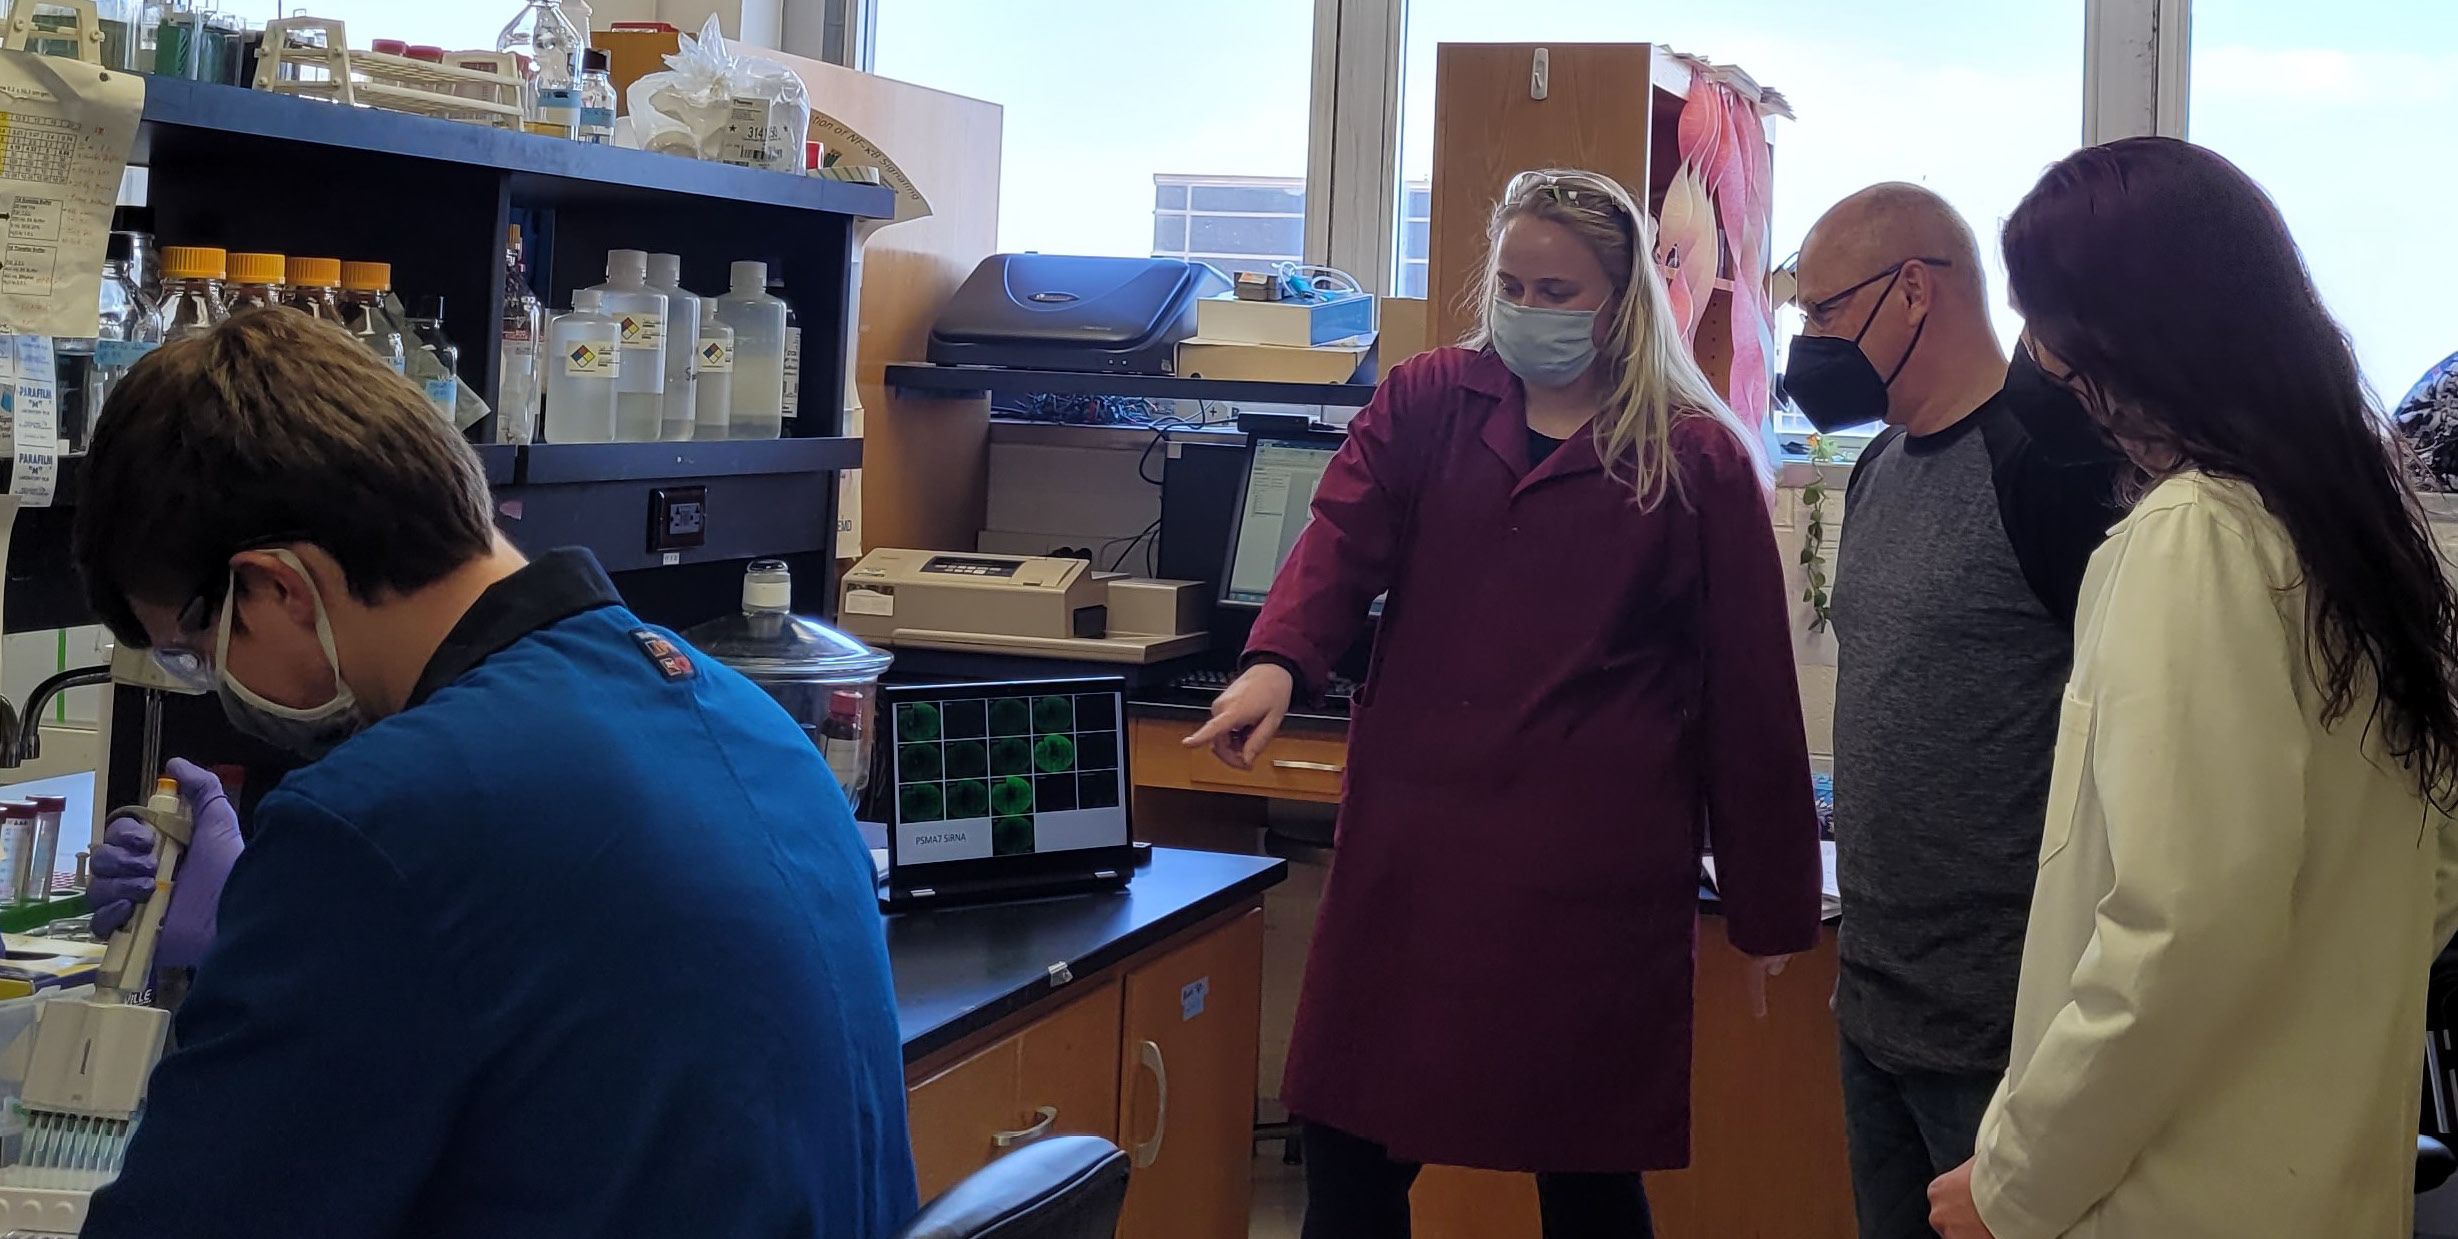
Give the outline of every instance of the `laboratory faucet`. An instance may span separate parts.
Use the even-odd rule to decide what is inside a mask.
[[[22,713],[17,712],[4,697],[0,697],[0,768],[14,769],[40,757],[40,730],[42,717],[57,695],[71,688],[110,683],[112,669],[107,665],[96,665],[59,672],[39,682],[30,693]]]

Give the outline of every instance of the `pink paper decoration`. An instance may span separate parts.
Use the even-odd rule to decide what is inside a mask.
[[[1793,115],[1780,94],[1760,87],[1740,69],[1685,56],[1693,82],[1676,131],[1682,160],[1665,201],[1657,254],[1682,328],[1692,339],[1712,293],[1718,255],[1718,224],[1731,269],[1730,324],[1734,351],[1724,387],[1731,407],[1748,423],[1762,423],[1769,412],[1773,351],[1773,310],[1765,292],[1770,256],[1772,165],[1764,128],[1766,115]]]

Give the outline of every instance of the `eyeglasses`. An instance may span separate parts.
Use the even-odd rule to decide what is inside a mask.
[[[1790,293],[1781,300],[1797,305],[1812,317],[1821,317],[1838,309],[1855,294],[1868,286],[1897,275],[1907,266],[1915,262],[1934,267],[1953,267],[1954,260],[1939,257],[1913,256],[1893,263],[1869,277],[1827,297],[1811,302],[1800,302],[1798,295],[1798,269],[1800,256],[1797,252],[1776,266],[1771,275],[1776,287],[1790,286]]]

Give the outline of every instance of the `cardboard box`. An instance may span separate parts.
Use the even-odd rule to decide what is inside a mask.
[[[1370,366],[1375,339],[1371,334],[1319,347],[1300,347],[1215,340],[1198,336],[1179,343],[1176,354],[1176,370],[1179,377],[1297,383],[1342,383],[1354,381],[1362,366]]]
[[[1124,577],[1106,581],[1109,635],[1173,636],[1206,632],[1210,597],[1204,584],[1196,582]]]
[[[1303,347],[1320,346],[1376,331],[1376,298],[1365,294],[1354,294],[1321,300],[1248,301],[1226,294],[1199,300],[1196,336],[1206,340]]]
[[[606,51],[609,59],[609,79],[616,92],[619,111],[628,112],[628,89],[633,82],[649,73],[665,71],[664,57],[679,52],[681,34],[677,28],[662,22],[619,22],[609,28],[592,32],[592,46]]]

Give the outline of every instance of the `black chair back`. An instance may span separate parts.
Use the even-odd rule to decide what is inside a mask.
[[[1123,1150],[1095,1135],[1050,1137],[1017,1149],[971,1175],[924,1208],[897,1239],[1111,1239],[1117,1230],[1126,1190],[1129,1162]]]

